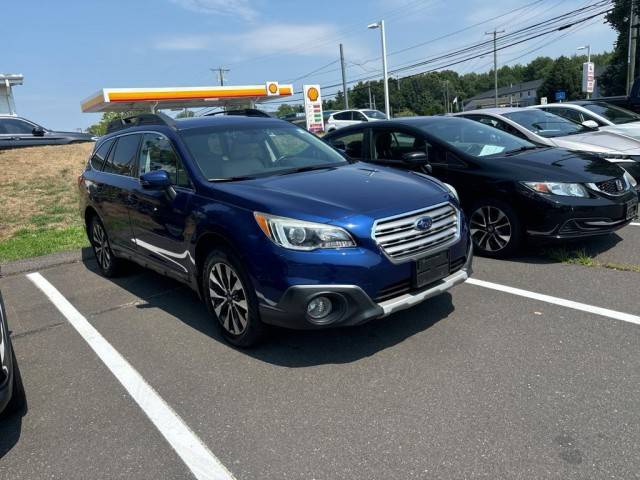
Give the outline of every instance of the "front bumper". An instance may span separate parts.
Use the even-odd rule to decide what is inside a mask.
[[[362,324],[377,318],[381,318],[414,306],[428,299],[438,295],[466,281],[472,273],[473,253],[470,247],[464,266],[446,277],[418,291],[409,291],[398,296],[381,301],[376,303],[363,289],[355,285],[298,285],[288,288],[276,306],[260,305],[260,312],[262,321],[267,324],[296,329],[317,329],[342,326],[352,326]],[[331,299],[335,309],[328,317],[321,322],[314,322],[306,314],[307,303],[316,296],[325,296]]]

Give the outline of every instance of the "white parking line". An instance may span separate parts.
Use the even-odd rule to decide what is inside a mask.
[[[633,222],[631,223],[629,224],[635,226],[640,226],[640,223]]]
[[[640,325],[640,316],[625,313],[604,308],[581,303],[569,300],[507,286],[472,278],[465,282],[470,284],[515,295],[529,298],[569,308],[599,315],[635,324]]]
[[[60,292],[39,273],[26,275],[50,300],[89,345],[127,391],[191,471],[197,480],[234,480],[233,476],[176,413],[127,361],[86,319]]]

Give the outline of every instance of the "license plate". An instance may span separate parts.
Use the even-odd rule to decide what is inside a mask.
[[[413,284],[414,288],[420,288],[435,282],[446,277],[449,273],[449,258],[448,251],[445,251],[438,254],[417,260],[414,264]]]
[[[636,201],[632,201],[627,203],[626,210],[626,218],[627,220],[631,220],[637,217],[638,213],[638,202]]]

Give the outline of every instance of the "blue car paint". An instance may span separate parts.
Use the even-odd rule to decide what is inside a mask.
[[[166,192],[145,190],[138,179],[99,172],[88,166],[81,187],[81,210],[94,209],[103,221],[112,241],[114,251],[187,283],[198,292],[201,273],[196,262],[198,244],[205,236],[214,235],[225,240],[245,264],[261,305],[275,305],[291,285],[356,284],[373,299],[379,290],[391,284],[406,280],[412,276],[412,261],[396,264],[388,260],[371,237],[374,220],[405,213],[445,202],[458,206],[456,200],[440,182],[423,175],[357,162],[320,170],[231,182],[211,182],[204,178],[178,132],[171,127],[154,125],[129,128],[125,132],[159,132],[170,139],[193,184],[193,190],[173,186],[175,197],[170,202],[165,198]],[[258,212],[339,226],[350,232],[357,244],[355,248],[297,251],[286,249],[271,242],[260,229],[254,218],[254,212]],[[181,121],[178,128],[201,127],[205,124],[219,125],[223,122],[280,122],[272,119],[248,119],[240,117],[214,118]],[[450,259],[463,257],[469,253],[469,232],[463,216],[460,240],[450,248]]]

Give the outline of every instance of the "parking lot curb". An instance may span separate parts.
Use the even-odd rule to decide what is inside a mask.
[[[80,262],[85,261],[93,261],[93,256],[89,248],[83,248],[70,251],[61,252],[44,256],[32,257],[11,262],[0,265],[0,278],[47,269],[53,267],[60,265]]]

